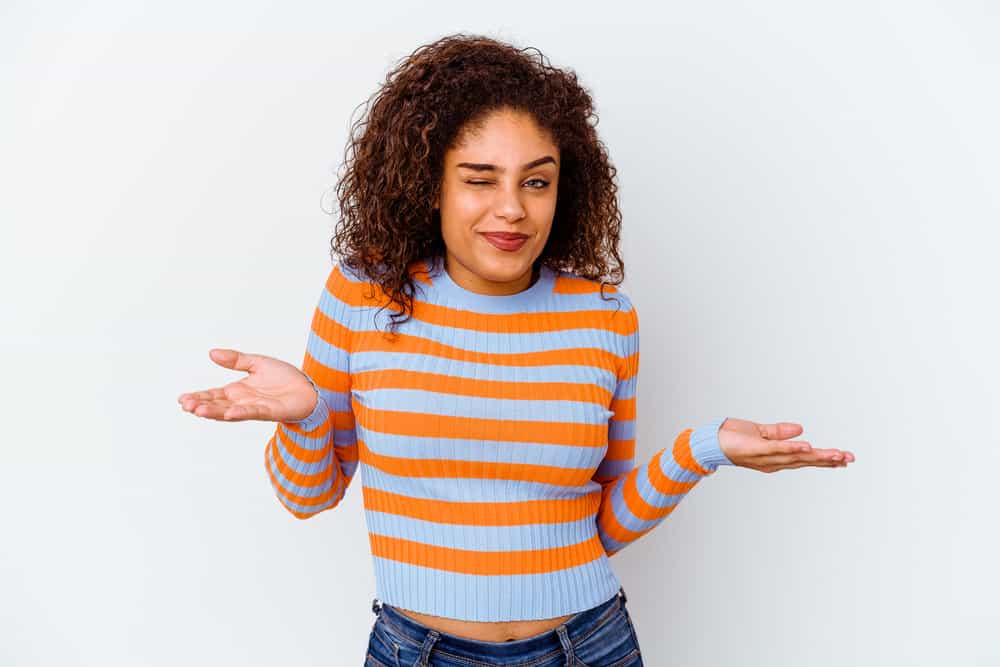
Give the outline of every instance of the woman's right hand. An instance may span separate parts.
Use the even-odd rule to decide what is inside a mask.
[[[221,387],[181,394],[177,400],[184,410],[201,417],[226,421],[260,420],[264,421],[287,422],[299,421],[309,416],[315,408],[319,399],[316,389],[302,371],[290,364],[268,356],[243,353],[236,350],[214,348],[208,354],[214,362],[228,369],[247,371],[250,375]]]

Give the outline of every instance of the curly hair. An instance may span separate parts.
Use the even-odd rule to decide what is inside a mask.
[[[352,124],[336,190],[341,215],[330,243],[332,256],[353,271],[363,274],[389,298],[383,308],[395,302],[391,328],[398,326],[397,318],[410,317],[415,286],[412,265],[417,259],[442,256],[445,248],[440,226],[440,212],[432,206],[441,188],[445,152],[460,142],[467,131],[478,129],[491,113],[505,108],[530,114],[560,150],[561,162],[556,207],[550,235],[537,263],[599,282],[602,299],[605,285],[621,285],[625,267],[619,253],[621,217],[617,199],[616,170],[595,130],[598,121],[589,92],[578,83],[575,71],[554,68],[535,47],[521,49],[485,36],[457,33],[419,47],[389,70],[383,85],[364,103],[366,113]]]

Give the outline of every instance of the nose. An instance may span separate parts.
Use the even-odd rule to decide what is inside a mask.
[[[509,187],[496,188],[497,195],[494,208],[496,216],[504,219],[510,222],[514,222],[523,218],[526,214],[520,199],[521,194],[518,188],[519,187],[516,183],[513,188]]]

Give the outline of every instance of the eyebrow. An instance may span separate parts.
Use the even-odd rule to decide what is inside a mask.
[[[457,164],[456,167],[461,168],[466,168],[478,171],[495,171],[502,172],[506,169],[491,164],[462,162]],[[521,170],[528,170],[543,164],[548,163],[557,164],[555,159],[550,154],[524,164]]]

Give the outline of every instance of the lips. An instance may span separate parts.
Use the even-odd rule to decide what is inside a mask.
[[[528,237],[523,234],[502,232],[490,232],[488,233],[482,233],[483,237],[498,249],[506,251],[515,251],[522,247],[526,241]]]

